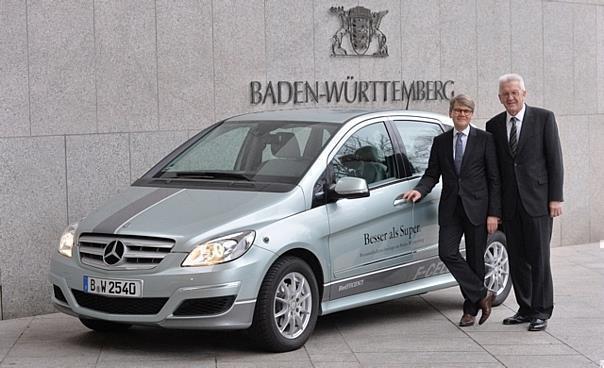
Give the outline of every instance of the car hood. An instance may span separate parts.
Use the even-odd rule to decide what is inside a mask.
[[[298,187],[287,193],[192,189],[132,187],[118,195],[101,208],[93,212],[80,222],[78,233],[112,234],[169,238],[176,241],[173,251],[189,252],[197,242],[243,230],[254,230],[267,223],[273,222],[305,210],[305,203],[302,190]]]

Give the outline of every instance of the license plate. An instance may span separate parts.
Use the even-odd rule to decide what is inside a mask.
[[[107,279],[87,276],[83,276],[83,288],[85,293],[105,295],[127,297],[141,297],[142,293],[142,280],[129,280]]]

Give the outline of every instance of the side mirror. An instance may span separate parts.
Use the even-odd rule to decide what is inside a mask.
[[[366,180],[362,178],[352,177],[342,177],[337,181],[335,186],[332,192],[332,198],[336,199],[345,198],[351,199],[358,198],[369,197],[370,195]]]

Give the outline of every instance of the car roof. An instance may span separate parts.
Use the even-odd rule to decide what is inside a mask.
[[[366,115],[369,118],[390,115],[431,118],[445,123],[451,120],[447,116],[431,112],[407,110],[379,109],[363,109],[359,108],[353,109],[346,109],[324,108],[322,109],[295,109],[255,112],[240,115],[227,119],[228,122],[247,121],[293,121],[316,122],[343,124],[354,118]]]

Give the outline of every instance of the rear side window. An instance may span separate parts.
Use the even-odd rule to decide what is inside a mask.
[[[434,138],[443,132],[442,128],[436,123],[409,121],[393,121],[394,124],[402,140],[405,150],[403,157],[404,165],[407,171],[407,177],[409,173],[413,176],[420,175],[424,173],[427,167],[432,143]]]

